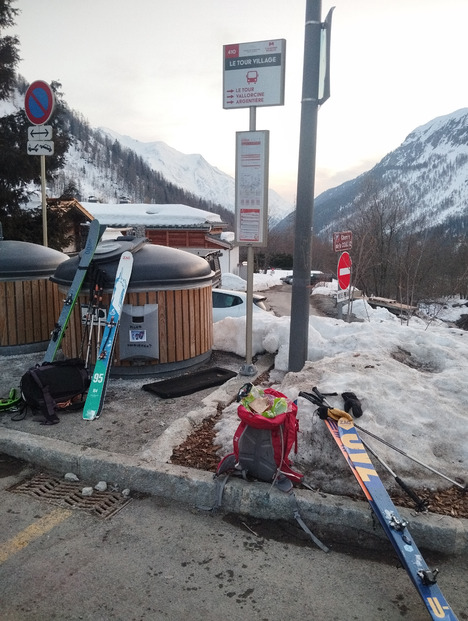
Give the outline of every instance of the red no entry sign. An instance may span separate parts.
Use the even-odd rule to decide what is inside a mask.
[[[25,112],[30,122],[36,125],[41,125],[47,122],[51,116],[54,108],[55,99],[53,92],[48,84],[43,81],[34,81],[29,87],[26,92],[25,99]]]
[[[351,258],[348,252],[343,252],[340,256],[338,263],[337,272],[338,282],[340,289],[346,289],[349,287],[351,279],[351,269],[352,263]]]

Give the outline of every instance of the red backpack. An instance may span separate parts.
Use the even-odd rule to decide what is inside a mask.
[[[242,404],[238,406],[238,415],[241,421],[233,437],[233,452],[225,456],[218,465],[217,474],[240,474],[245,478],[249,475],[257,479],[275,484],[283,491],[289,491],[294,484],[301,483],[304,475],[292,469],[289,455],[293,447],[297,454],[297,435],[299,428],[297,417],[297,407],[294,403],[288,402],[288,411],[271,418],[253,412]],[[285,395],[270,388],[266,388],[264,394],[277,398],[285,398]]]
[[[257,414],[242,404],[238,406],[238,415],[241,421],[234,435],[233,442],[234,451],[224,457],[218,465],[216,476],[217,482],[216,486],[217,498],[212,510],[221,507],[224,486],[231,474],[236,474],[245,478],[249,475],[255,478],[273,484],[280,490],[288,493],[294,517],[300,526],[323,551],[328,552],[328,548],[313,534],[300,516],[299,507],[293,489],[293,484],[303,483],[304,475],[292,469],[289,455],[293,447],[297,453],[297,435],[300,427],[297,418],[297,406],[286,399],[285,395],[269,388],[262,392],[271,399],[281,399],[287,403],[287,410],[270,418],[267,413]],[[252,384],[246,384],[239,393],[238,401],[241,395],[246,396],[253,388]],[[222,474],[227,475],[221,480]]]

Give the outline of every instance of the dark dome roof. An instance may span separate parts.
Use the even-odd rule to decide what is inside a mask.
[[[68,259],[67,255],[53,249],[43,246],[27,242],[8,240],[0,240],[0,280],[4,281],[27,280],[41,278],[48,278],[54,273],[58,265],[64,262]]]
[[[203,258],[188,252],[169,247],[150,244],[148,243],[135,250],[132,274],[129,285],[130,290],[139,290],[177,288],[201,286],[211,283],[213,274],[207,261]],[[104,273],[104,289],[112,289],[121,253],[128,249],[125,242],[114,241],[116,242],[104,242],[109,248],[109,253],[96,252],[94,266]],[[51,280],[60,285],[66,286],[70,285],[78,265],[79,257],[74,257],[59,265]],[[84,284],[89,286],[93,271],[91,269]],[[120,251],[115,247],[121,243]]]

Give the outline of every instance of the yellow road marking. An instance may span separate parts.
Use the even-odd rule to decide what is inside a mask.
[[[4,563],[11,556],[27,546],[36,539],[52,530],[57,525],[72,515],[72,510],[56,509],[47,515],[39,519],[12,538],[4,543],[0,544],[0,564]]]

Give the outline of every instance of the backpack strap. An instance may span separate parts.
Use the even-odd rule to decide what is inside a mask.
[[[23,400],[22,400],[19,406],[11,418],[11,420],[15,422],[23,420],[26,418],[28,407],[27,403]]]
[[[46,408],[43,412],[46,420],[40,424],[47,425],[53,425],[59,423],[59,419],[55,412],[55,402],[50,394],[49,385],[43,385],[38,375],[34,369],[31,369],[30,372],[31,376],[42,391]]]
[[[232,453],[225,457],[218,468],[217,472],[213,477],[215,481],[215,501],[212,507],[199,507],[197,508],[210,511],[214,514],[222,505],[222,500],[225,487],[231,474],[236,474],[242,476],[241,472],[235,469],[235,455]],[[280,491],[286,491],[288,494],[293,511],[293,516],[303,530],[317,546],[325,552],[329,552],[329,548],[318,539],[312,532],[305,523],[300,514],[298,503],[291,482],[288,478],[283,476],[275,480],[272,484],[277,486]],[[282,489],[282,482],[285,482],[286,486]]]
[[[297,499],[295,495],[293,489],[289,493],[290,503],[292,507],[293,511],[293,515],[299,525],[302,529],[311,539],[317,546],[325,552],[329,552],[329,548],[318,539],[311,531],[307,526],[303,520],[300,514]]]

